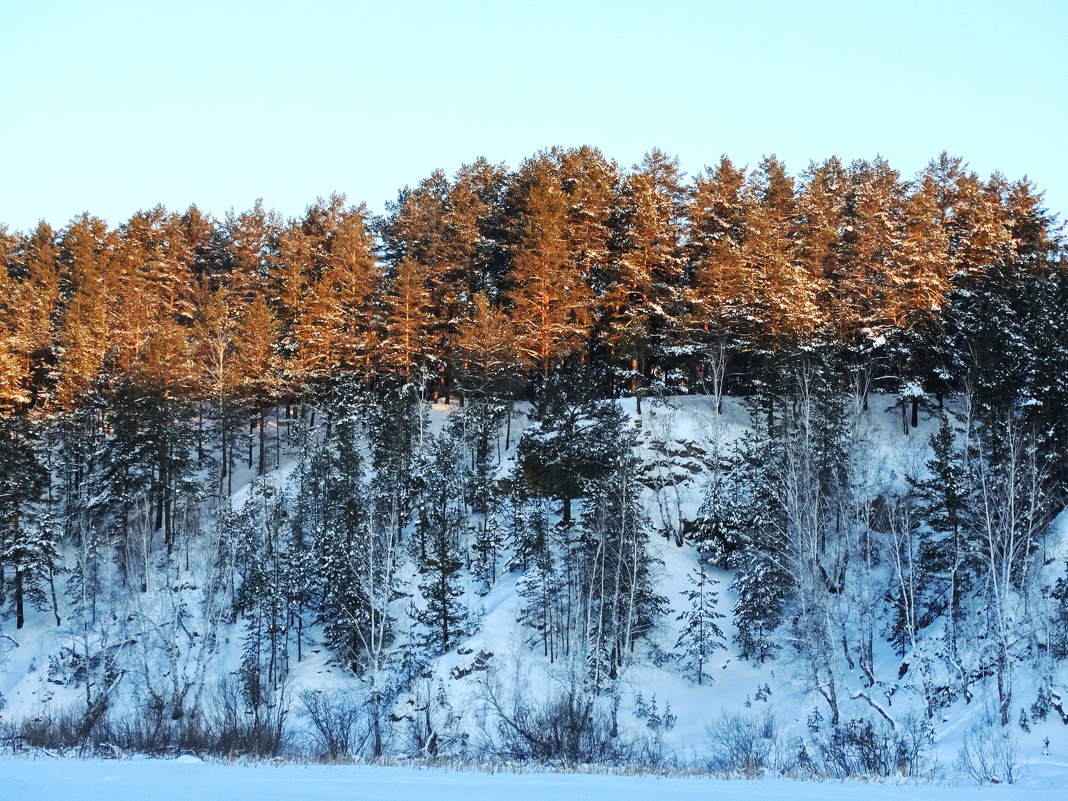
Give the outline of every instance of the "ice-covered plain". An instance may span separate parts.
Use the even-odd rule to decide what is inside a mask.
[[[802,782],[785,779],[727,780],[698,777],[623,776],[565,773],[490,773],[404,767],[229,765],[201,763],[195,760],[125,760],[111,761],[2,758],[0,762],[0,798],[4,801],[114,801],[143,798],[165,801],[285,801],[302,798],[317,801],[459,801],[525,801],[537,799],[596,801],[645,801],[654,797],[670,801],[817,801],[965,801],[970,798],[997,801],[1062,801],[1065,784],[1053,775],[1043,779],[1035,777],[1013,786],[982,787],[846,782]]]

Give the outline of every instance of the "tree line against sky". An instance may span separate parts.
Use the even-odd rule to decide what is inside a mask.
[[[592,147],[541,151],[512,171],[479,158],[449,178],[440,171],[399,195],[380,218],[336,195],[316,201],[301,218],[284,220],[260,206],[215,221],[194,206],[182,213],[150,208],[115,228],[86,213],[59,230],[44,222],[27,234],[2,233],[0,397],[4,408],[71,408],[90,393],[126,382],[163,395],[204,399],[242,396],[275,400],[303,393],[347,372],[369,382],[386,373],[427,385],[440,395],[477,391],[499,378],[543,380],[561,364],[603,370],[606,389],[640,394],[660,378],[675,387],[716,380],[723,386],[785,352],[819,342],[855,354],[891,351],[894,377],[924,381],[936,392],[944,381],[963,380],[950,363],[957,356],[934,340],[955,291],[1006,265],[1038,279],[1055,267],[1060,243],[1040,195],[1027,180],[982,179],[945,153],[910,181],[881,159],[844,164],[833,158],[793,176],[772,156],[746,171],[725,158],[687,180],[675,159],[655,150],[627,171]]]

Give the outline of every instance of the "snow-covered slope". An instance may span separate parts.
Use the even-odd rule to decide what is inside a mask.
[[[775,721],[775,752],[765,766],[794,765],[827,712],[788,646],[766,663],[742,659],[733,641],[731,574],[718,568],[712,570],[727,647],[714,655],[710,681],[696,685],[671,656],[682,625],[676,618],[698,556],[691,544],[674,537],[698,516],[707,461],[728,450],[750,427],[743,405],[728,398],[721,415],[705,397],[681,397],[664,403],[646,403],[640,416],[632,399],[619,402],[637,433],[645,483],[642,499],[657,532],[651,540],[656,588],[671,607],[622,668],[613,693],[596,701],[646,762],[706,765],[714,745],[711,731],[722,723]],[[551,699],[576,681],[584,668],[565,656],[550,661],[531,641],[531,630],[519,624],[518,572],[504,573],[484,596],[469,576],[463,589],[473,632],[445,654],[429,660],[412,689],[391,699],[386,750],[399,754],[419,753],[410,729],[422,726],[451,741],[448,756],[477,758],[499,733],[490,700]],[[239,670],[244,622],[225,609],[203,604],[203,586],[217,578],[211,540],[178,545],[185,550],[170,574],[157,566],[147,593],[133,593],[127,620],[114,619],[115,648],[125,654],[111,712],[142,708],[153,701],[146,685],[187,683],[203,704]],[[0,713],[4,722],[53,717],[86,702],[84,683],[74,680],[79,633],[46,612],[32,612],[21,632],[4,631],[0,648],[0,692],[7,703]],[[921,730],[922,699],[895,649],[878,636],[874,656],[874,685],[860,670],[838,664],[843,719],[866,719],[899,732]],[[308,623],[298,659],[291,653],[286,689],[291,711],[285,723],[288,741],[296,747],[314,747],[313,729],[298,699],[308,692],[365,701],[368,676],[354,677],[324,645],[322,628]],[[897,413],[884,410],[890,401],[876,395],[860,420],[870,468],[890,491],[923,469],[936,421],[928,419],[905,435]],[[421,797],[425,775],[459,795],[473,793],[485,778],[438,774],[363,772],[300,769],[284,772],[242,769],[243,780],[256,785],[312,780],[318,797],[340,797],[385,781],[398,790],[390,798]],[[971,700],[956,699],[934,723],[928,776],[967,781],[955,762],[966,738],[996,707],[996,686],[990,679],[977,683]],[[1031,776],[1032,786],[1051,787],[1068,780],[1068,727],[1053,715],[1012,728],[1017,771]],[[527,791],[582,793],[584,798],[636,796],[636,785],[618,785],[619,779],[518,777],[493,785],[496,797],[526,797]],[[41,762],[17,771],[9,761],[2,772],[19,774],[25,794],[10,795],[16,785],[0,782],[0,797],[49,797],[45,788],[56,776]],[[235,775],[200,766],[169,766],[164,780],[178,788],[192,779],[212,782],[218,797],[226,797]],[[1068,548],[1068,511],[1055,521],[1043,563],[1046,584],[1062,571]],[[62,767],[76,783],[81,770],[98,779],[105,773],[132,788],[153,770],[143,765],[112,767]],[[1014,708],[1030,707],[1040,688],[1037,673],[1022,663],[1015,673]],[[405,603],[415,592],[415,570],[409,563],[400,572],[404,594],[393,605],[399,632],[410,626]],[[678,798],[708,793],[707,781],[673,780],[662,785]],[[499,475],[508,475],[526,417],[522,408],[513,424],[511,450],[503,449]],[[231,503],[237,510],[251,497],[257,482],[244,473]],[[288,458],[264,483],[285,490],[295,464]],[[759,793],[803,797],[796,784],[767,783]],[[428,430],[437,431],[457,406],[434,405]],[[818,797],[853,797],[853,788],[819,786]],[[887,789],[866,797],[922,797],[911,791]],[[1068,686],[1064,664],[1052,666],[1058,686]],[[206,643],[203,634],[217,625],[219,642]],[[57,588],[60,599],[69,575],[60,575]],[[114,592],[123,592],[115,567]],[[640,779],[642,789],[657,780]]]

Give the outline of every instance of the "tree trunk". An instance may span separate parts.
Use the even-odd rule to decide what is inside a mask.
[[[373,758],[377,759],[381,757],[383,748],[380,720],[381,716],[381,702],[378,697],[376,689],[376,694],[373,706],[373,727],[374,731],[373,744]]]
[[[264,476],[266,469],[266,433],[265,429],[266,415],[266,410],[264,404],[259,404],[259,449],[258,476]]]
[[[173,545],[172,514],[173,504],[169,487],[164,487],[164,535],[168,558],[172,555]]]
[[[173,543],[172,516],[173,506],[172,477],[170,469],[165,469],[160,472],[165,477],[162,483],[162,489],[164,520],[164,533],[168,556],[171,555]],[[164,459],[166,466],[172,463],[173,452],[170,445],[166,445]]]
[[[1008,725],[1012,698],[1011,679],[1009,673],[1011,669],[1008,663],[1009,658],[1003,641],[999,647],[999,652],[996,669],[997,675],[997,686],[999,698],[1000,719],[1002,727]]]
[[[228,432],[223,424],[221,434],[221,455],[220,478],[220,495],[225,484],[225,480],[228,473]]]
[[[506,416],[506,430],[505,451],[507,452],[510,448],[510,440],[513,406],[513,402],[510,397],[508,405],[508,408]]]
[[[641,394],[638,380],[635,376],[641,375],[638,371],[638,363],[636,358],[632,358],[631,363],[632,376],[631,385],[631,392],[635,395],[636,403],[636,412],[639,418],[641,415]]]
[[[163,488],[166,480],[165,475],[164,455],[160,454],[158,459],[157,472],[157,483],[154,492],[155,496],[154,501],[155,511],[154,530],[159,532],[163,527],[163,518],[164,496]]]
[[[228,468],[226,473],[227,483],[227,491],[228,497],[232,497],[233,493],[233,487],[234,451],[236,444],[236,433],[227,433],[231,437],[229,446],[227,450]]]
[[[14,576],[15,590],[16,629],[22,629],[24,625],[24,599],[23,576],[22,571],[16,568]]]
[[[61,619],[58,610],[58,605],[54,579],[54,570],[50,565],[49,570],[49,580],[51,593],[52,605],[57,627],[61,626]]]

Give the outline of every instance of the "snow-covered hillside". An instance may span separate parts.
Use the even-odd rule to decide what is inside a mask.
[[[1047,705],[1068,686],[1067,667],[1044,651],[1014,654],[1011,723],[996,726],[999,698],[994,672],[974,661],[966,693],[954,692],[928,721],[929,698],[955,682],[942,657],[945,622],[927,622],[915,644],[887,641],[891,591],[902,574],[883,548],[863,570],[849,564],[827,610],[843,642],[834,644],[825,668],[834,678],[841,723],[832,727],[828,704],[812,680],[813,662],[794,646],[787,622],[776,633],[776,653],[766,660],[743,658],[736,640],[734,562],[719,552],[702,558],[695,533],[707,511],[709,474],[732,459],[754,427],[743,404],[727,398],[721,415],[705,396],[644,403],[640,416],[632,399],[618,402],[633,438],[640,505],[646,510],[650,583],[665,604],[626,655],[615,654],[599,687],[591,688],[591,652],[572,645],[551,652],[543,627],[531,624],[530,571],[517,566],[516,545],[502,536],[491,579],[474,548],[482,515],[462,528],[457,604],[465,612],[443,654],[425,644],[428,597],[413,546],[417,521],[410,521],[392,557],[396,583],[370,618],[368,638],[388,622],[388,636],[362,645],[358,672],[329,636],[330,621],[307,612],[322,599],[307,598],[274,629],[236,586],[249,577],[234,569],[221,519],[272,531],[299,515],[300,487],[309,469],[294,441],[281,450],[280,466],[258,479],[248,469],[236,477],[233,496],[221,507],[205,497],[198,512],[207,535],[175,541],[169,554],[157,542],[142,548],[144,591],[127,586],[133,571],[107,559],[95,618],[78,606],[77,571],[56,575],[58,610],[29,611],[25,628],[0,635],[0,715],[13,751],[26,747],[34,732],[82,726],[85,710],[99,703],[100,736],[90,737],[89,753],[123,754],[113,739],[136,728],[144,741],[193,714],[216,726],[258,724],[281,733],[281,752],[368,756],[377,737],[383,754],[477,761],[509,753],[509,737],[526,738],[537,720],[570,705],[563,715],[597,742],[615,744],[612,759],[649,765],[710,766],[740,774],[808,776],[839,747],[843,773],[854,773],[857,760],[870,759],[891,774],[963,783],[972,781],[958,754],[971,748],[973,766],[988,759],[991,776],[1011,762],[1012,779],[1047,788],[1068,780],[1068,728]],[[157,774],[149,763],[72,765],[4,762],[0,797],[47,798],[49,782],[109,781],[116,788],[161,781],[178,793],[195,781],[199,799],[230,797],[233,786],[259,798],[278,797],[293,781],[310,782],[317,798],[386,791],[389,798],[423,797],[427,781],[458,796],[480,791],[486,776],[372,770],[237,768],[168,765]],[[891,400],[875,395],[852,419],[851,440],[863,455],[852,481],[867,485],[872,502],[908,488],[906,477],[923,478],[939,420],[933,415],[905,434]],[[533,790],[596,798],[639,796],[653,784],[679,798],[708,793],[708,780],[520,776],[494,781],[495,797],[527,797]],[[679,645],[702,564],[707,571],[706,597],[723,636],[696,673]],[[1032,615],[1051,615],[1048,589],[1063,575],[1068,535],[1068,512],[1055,520],[1034,561],[1038,575]],[[491,449],[494,483],[515,475],[518,442],[533,410],[520,405],[506,440],[502,426]],[[285,664],[256,662],[273,681],[250,699],[247,671],[253,626]],[[465,411],[457,404],[431,406],[417,436],[433,440]],[[965,606],[967,636],[983,639],[984,601],[973,591]],[[798,784],[775,781],[740,794],[803,797]],[[873,614],[870,663],[858,651],[868,601]],[[559,503],[549,503],[546,529],[567,540]],[[818,797],[856,797],[853,786],[819,785]],[[916,791],[890,788],[863,797],[921,797]],[[321,417],[303,448],[327,438],[327,423]],[[574,520],[582,520],[590,505],[576,496]],[[507,528],[507,511],[500,509],[492,525]],[[838,731],[849,731],[855,739],[835,744]]]

